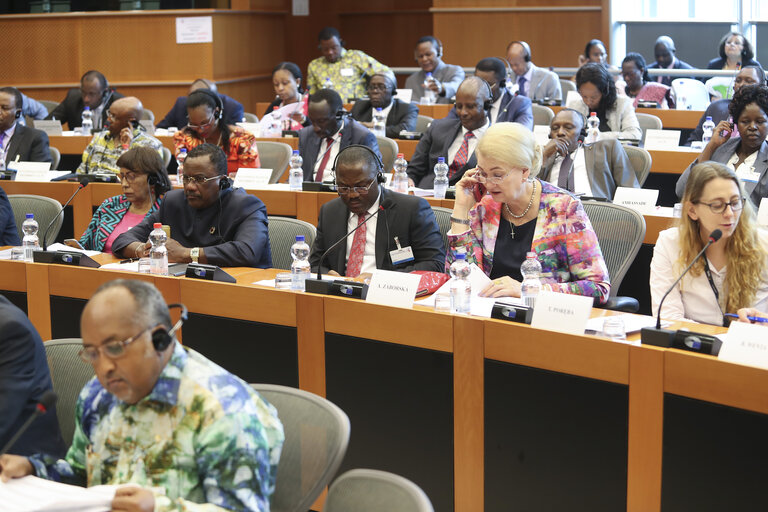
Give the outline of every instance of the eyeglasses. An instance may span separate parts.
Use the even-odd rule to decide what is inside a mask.
[[[93,364],[97,361],[103,351],[104,355],[110,359],[116,359],[123,356],[127,346],[139,338],[148,331],[158,326],[156,325],[144,329],[135,335],[124,340],[116,340],[105,343],[97,347],[91,346],[82,348],[78,353],[79,357],[86,363]]]
[[[727,44],[725,45],[734,46],[744,46],[742,42],[738,41],[729,41],[725,43]]]
[[[106,114],[107,119],[111,119],[112,120],[116,119],[115,113],[114,115],[109,109]]]
[[[388,87],[384,84],[370,84],[366,87],[368,91],[386,91]]]
[[[729,202],[717,201],[710,203],[706,203],[699,201],[694,202],[694,204],[702,204],[708,206],[712,212],[716,214],[720,214],[724,213],[727,206],[730,206],[732,211],[735,212],[742,210],[744,201],[744,198],[738,198]]]
[[[182,177],[183,184],[195,183],[197,186],[202,185],[211,180],[220,179],[223,175],[219,175],[207,178],[203,176],[198,175],[196,176],[192,176],[184,174]]]
[[[361,195],[366,193],[370,189],[372,185],[376,180],[374,179],[365,187],[357,187],[337,186],[337,191],[339,195],[346,195],[353,191],[356,193]]]
[[[497,185],[503,182],[510,173],[507,173],[503,176],[487,176],[479,172],[472,176],[480,183],[489,183]]]
[[[192,124],[188,122],[186,127],[196,131],[197,131],[206,129],[216,123],[216,119],[214,114],[212,114],[210,118],[205,124],[197,125]]]
[[[139,175],[137,173],[130,171],[126,172],[122,172],[118,173],[118,176],[121,181],[124,179],[129,183],[133,183]]]

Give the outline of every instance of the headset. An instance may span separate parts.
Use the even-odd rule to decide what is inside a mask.
[[[222,191],[231,188],[232,184],[228,176],[225,174],[226,175],[221,175],[221,177],[219,180],[219,190]]]
[[[516,43],[520,45],[523,48],[524,52],[523,56],[524,60],[526,63],[531,62],[531,54],[530,47],[527,42],[523,41],[514,41],[513,44]]]
[[[483,102],[483,110],[488,112],[491,110],[493,103],[493,96],[492,89],[489,83],[485,80],[481,78],[476,77],[481,80],[486,87],[488,92],[488,99]]]
[[[174,338],[175,333],[188,318],[188,309],[184,304],[178,303],[168,304],[168,309],[176,308],[180,308],[181,310],[180,318],[173,327],[169,330],[162,328],[155,330],[152,334],[152,343],[156,351],[161,352],[168,348]]]
[[[148,175],[147,182],[150,187],[153,188],[156,197],[160,196],[171,190],[172,186],[168,178],[160,174],[152,173]]]
[[[436,58],[441,58],[443,54],[443,46],[441,41],[437,38],[433,36],[425,36],[430,38],[429,41],[433,44],[436,54]],[[420,45],[428,41],[422,41]],[[415,59],[418,60],[418,58]]]
[[[386,183],[386,179],[383,174],[384,170],[384,165],[381,159],[370,147],[359,144],[354,144],[346,147],[340,151],[335,158],[332,165],[331,171],[334,177],[335,182],[337,162],[342,153],[352,148],[363,148],[369,152],[374,157],[377,166],[376,171],[377,172],[376,179],[377,183]]]
[[[223,116],[224,105],[222,100],[217,93],[215,93],[209,89],[199,88],[201,89],[197,89],[192,93],[201,93],[213,99],[215,103],[215,109],[219,111],[217,115],[214,111],[214,116],[217,120],[221,120]]]

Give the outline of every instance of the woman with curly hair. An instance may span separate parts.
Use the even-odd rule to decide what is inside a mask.
[[[755,210],[750,202],[746,200],[742,184],[732,170],[720,163],[709,161],[695,165],[683,197],[683,214],[676,227],[660,232],[651,264],[650,283],[653,312],[658,308],[658,303],[677,277],[693,260],[696,255],[704,246],[710,234],[716,229],[722,232],[721,238],[710,246],[702,257],[673,289],[665,301],[660,316],[666,319],[683,319],[716,325],[725,325],[724,313],[734,313],[741,308],[754,308],[763,312],[768,311],[768,235],[757,227]]]
[[[735,121],[735,126],[726,120],[719,122],[716,126],[712,137],[699,156],[686,170],[677,181],[676,194],[681,197],[697,163],[709,160],[726,164],[743,184],[747,196],[754,205],[759,205],[761,198],[768,196],[768,145],[766,138],[768,134],[768,87],[760,85],[742,86],[731,101],[729,111]],[[738,129],[738,136],[734,133]]]

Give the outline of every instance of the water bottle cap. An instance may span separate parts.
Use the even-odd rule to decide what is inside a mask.
[[[426,72],[426,76],[429,77],[433,76],[432,75],[432,73],[430,72]]]
[[[26,213],[26,219],[32,219],[34,218],[34,214],[32,213]]]
[[[184,153],[185,155],[187,153],[187,149],[185,148],[181,148],[180,151],[180,153]]]
[[[85,106],[84,109],[84,111],[90,111],[90,107],[89,106]]]
[[[710,116],[706,116],[706,121],[712,121],[712,117]]]
[[[596,117],[596,112],[591,112],[590,115],[590,117]]]
[[[397,158],[404,158],[404,153],[398,153],[397,156]]]
[[[376,111],[379,112],[383,111],[382,110],[382,108],[380,107],[376,107]]]
[[[438,163],[444,163],[445,161],[445,157],[438,157]]]
[[[456,254],[456,259],[459,260],[465,260],[466,258],[466,254],[461,252]]]
[[[526,258],[534,259],[537,257],[536,253],[531,251],[526,253]]]
[[[295,156],[299,155],[299,150],[294,150],[293,149],[292,154]]]
[[[278,106],[274,106],[273,109],[273,111],[277,111],[279,108]]]
[[[305,240],[305,236],[303,235],[296,235],[295,240],[296,238],[296,242],[304,242]]]
[[[162,229],[162,223],[154,223],[153,226],[154,229]]]

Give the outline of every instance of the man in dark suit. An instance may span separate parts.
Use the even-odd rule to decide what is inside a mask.
[[[439,157],[444,157],[449,167],[448,179],[451,186],[459,181],[466,170],[476,167],[476,158],[474,152],[478,140],[482,137],[489,126],[487,114],[491,107],[491,91],[487,82],[480,78],[474,76],[466,79],[462,82],[456,94],[455,112],[458,118],[449,116],[443,119],[434,121],[419,142],[407,169],[410,184],[425,189],[433,189],[434,177],[434,167]]]
[[[190,94],[194,91],[201,88],[208,89],[218,94],[222,101],[224,107],[223,112],[223,118],[226,124],[233,125],[243,121],[244,113],[244,109],[243,105],[232,98],[217,92],[217,87],[215,82],[201,78],[197,78],[191,85],[189,89]],[[161,121],[156,124],[156,128],[164,128],[175,127],[179,129],[186,127],[188,122],[187,115],[187,96],[182,96],[177,98],[176,102],[171,109]]]
[[[67,123],[69,130],[82,126],[82,116],[85,106],[88,106],[93,113],[93,127],[95,131],[102,128],[106,120],[107,110],[113,101],[124,96],[110,87],[103,73],[95,70],[89,70],[81,78],[81,85],[79,89],[75,88],[69,90],[65,98],[46,118],[59,120],[62,124]]]
[[[6,166],[9,162],[18,161],[51,162],[51,157],[49,149],[49,140],[47,134],[39,130],[21,125],[18,121],[20,120],[22,111],[22,99],[20,91],[12,87],[2,87],[0,91],[0,147],[4,149]]]
[[[341,151],[337,162],[336,181],[340,197],[323,205],[320,211],[316,236],[310,257],[310,263],[314,272],[319,268],[324,273],[354,277],[366,277],[375,269],[392,270],[406,272],[421,270],[443,272],[445,262],[445,249],[432,209],[424,199],[387,190],[379,184],[384,182],[381,160],[365,147],[353,146]],[[325,251],[358,226],[360,227],[322,261],[321,257]]]
[[[309,96],[308,111],[308,117],[312,124],[299,131],[299,150],[303,160],[304,181],[312,181],[329,182],[333,181],[332,170],[333,163],[339,152],[349,145],[358,144],[367,146],[381,157],[376,138],[368,129],[354,119],[346,117],[347,113],[343,109],[342,100],[338,93],[331,89],[322,89]]]
[[[25,313],[0,294],[0,367],[0,447],[4,446],[34,412],[37,404],[44,392],[53,389],[44,347],[41,339]],[[10,453],[21,455],[29,455],[37,453],[59,456],[64,454],[65,448],[54,407],[50,407],[46,413],[34,420],[29,428],[10,449]]]
[[[371,79],[367,87],[369,100],[359,100],[355,102],[350,115],[367,128],[373,129],[373,110],[380,107],[386,116],[386,137],[397,138],[402,130],[411,131],[415,130],[419,111],[416,105],[403,102],[393,96],[396,92],[396,83],[393,73],[376,73]]]
[[[648,69],[694,69],[692,65],[680,60],[675,56],[676,50],[674,42],[669,36],[660,36],[656,41],[654,49],[654,54],[657,61],[648,65]],[[655,76],[651,79],[666,86],[671,86],[671,82],[676,78],[694,78],[692,77],[685,77]]]
[[[13,211],[7,196],[4,190],[0,187],[0,246],[5,246],[9,245],[14,246],[20,246],[21,243],[16,225]]]

